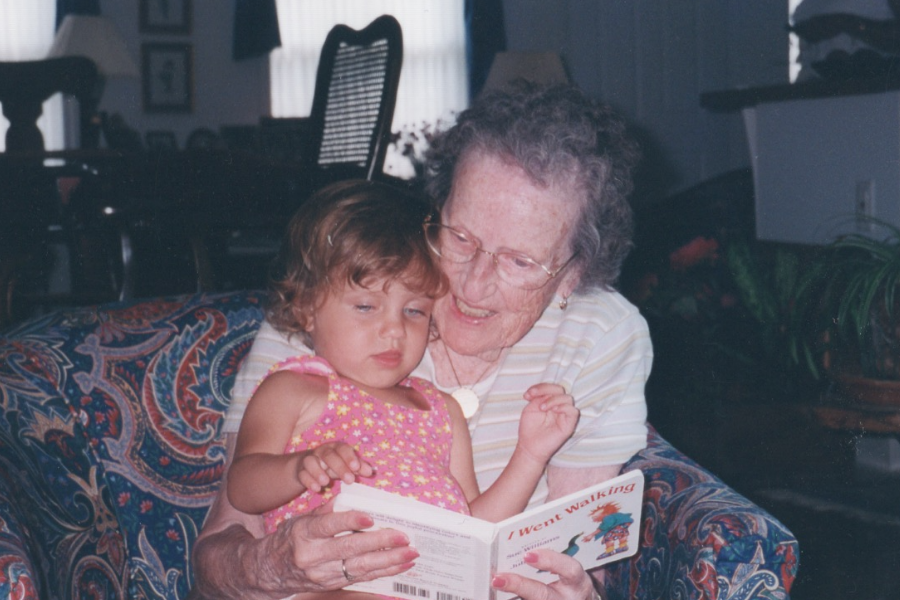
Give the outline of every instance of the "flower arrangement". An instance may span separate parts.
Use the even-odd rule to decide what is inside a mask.
[[[719,337],[723,325],[728,322],[736,311],[737,297],[719,241],[713,237],[698,236],[670,253],[665,264],[658,269],[645,273],[638,283],[637,292],[631,298],[646,315],[656,321],[676,320],[691,325],[705,340],[714,340]]]
[[[673,251],[668,258],[667,268],[645,274],[639,282],[639,292],[633,299],[645,310],[658,317],[671,316],[700,324],[712,324],[720,319],[736,303],[734,294],[727,284],[727,271],[721,255],[719,242],[713,238],[699,236]]]
[[[791,359],[788,325],[799,278],[799,256],[784,247],[765,252],[756,244],[742,238],[721,240],[710,235],[699,235],[671,251],[655,268],[645,271],[625,293],[638,306],[649,322],[659,369],[668,386],[678,386],[681,397],[723,398],[737,390],[753,387],[758,394],[760,386],[773,396],[779,391],[800,386],[806,379]]]
[[[423,121],[417,124],[404,126],[400,130],[392,132],[388,151],[389,155],[393,155],[399,159],[389,165],[391,174],[404,179],[410,179],[416,181],[423,181],[425,173],[425,159],[427,151],[435,135],[451,124],[445,119],[439,119],[434,123]]]

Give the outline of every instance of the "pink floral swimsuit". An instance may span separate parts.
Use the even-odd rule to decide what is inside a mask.
[[[318,447],[325,443],[342,441],[352,446],[362,458],[375,468],[374,477],[357,479],[362,483],[465,514],[470,514],[464,493],[450,471],[450,452],[452,444],[452,432],[450,418],[443,398],[430,382],[417,378],[406,378],[400,385],[414,389],[425,397],[431,407],[428,411],[386,403],[362,390],[353,383],[339,376],[325,359],[309,356],[289,358],[273,366],[267,375],[284,370],[326,376],[329,381],[328,399],[325,408],[314,424],[294,436],[286,445],[285,453],[296,452]],[[287,504],[264,515],[266,531],[272,533],[281,522],[325,504],[339,492],[340,482],[336,481],[320,493],[305,492]]]

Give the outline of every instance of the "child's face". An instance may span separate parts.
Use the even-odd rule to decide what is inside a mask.
[[[424,353],[429,337],[430,318],[434,301],[423,294],[409,290],[401,280],[391,280],[386,287],[384,279],[376,279],[364,287],[347,284],[330,291],[321,304],[314,312],[309,331],[317,355],[327,360],[339,374],[364,386],[383,389],[391,387],[403,380],[419,363]]]

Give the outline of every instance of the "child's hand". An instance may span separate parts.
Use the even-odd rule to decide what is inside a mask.
[[[519,424],[519,447],[536,460],[546,463],[561,446],[573,433],[579,417],[579,411],[574,405],[574,398],[566,393],[561,385],[545,383],[531,386],[523,396],[529,403],[523,411]]]
[[[297,475],[298,480],[310,491],[319,492],[334,480],[340,480],[346,483],[351,483],[355,481],[357,475],[368,477],[374,474],[374,469],[367,463],[360,459],[353,448],[344,442],[325,443],[314,449],[300,453],[301,457]]]

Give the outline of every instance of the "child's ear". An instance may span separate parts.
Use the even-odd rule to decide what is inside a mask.
[[[308,333],[313,332],[313,320],[301,307],[293,306],[292,311],[294,319],[302,330]]]

